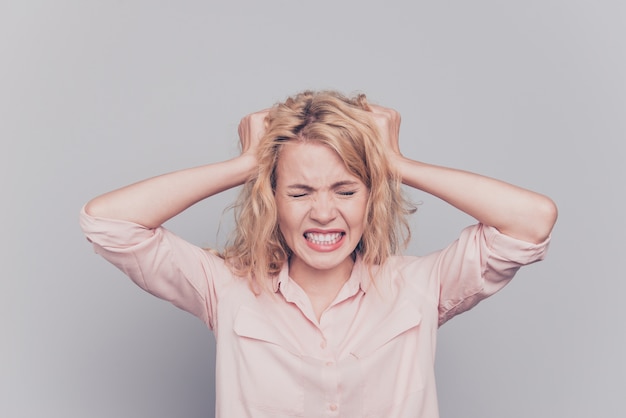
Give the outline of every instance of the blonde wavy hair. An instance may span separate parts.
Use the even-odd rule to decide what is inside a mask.
[[[278,214],[274,194],[276,183],[276,167],[283,145],[291,141],[318,142],[331,148],[338,154],[349,172],[360,179],[369,189],[366,215],[367,225],[353,256],[359,255],[365,264],[371,266],[384,263],[389,256],[395,254],[409,242],[411,233],[407,220],[407,214],[415,212],[415,208],[405,199],[401,189],[401,180],[390,165],[386,155],[385,146],[380,139],[365,96],[361,94],[350,99],[334,91],[311,92],[307,90],[273,106],[266,119],[266,132],[260,142],[257,156],[258,172],[246,182],[234,208],[236,225],[233,235],[224,251],[223,256],[234,273],[252,280],[264,288],[266,284],[259,279],[276,276],[291,254],[278,225]]]

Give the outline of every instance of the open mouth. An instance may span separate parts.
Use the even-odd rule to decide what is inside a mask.
[[[344,234],[343,232],[322,233],[312,232],[308,232],[304,234],[305,239],[310,242],[317,245],[331,245],[335,244],[340,241]]]

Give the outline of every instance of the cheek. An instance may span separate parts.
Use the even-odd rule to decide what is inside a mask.
[[[281,208],[279,205],[278,210],[278,226],[282,234],[286,237],[298,229],[297,215],[295,208]]]
[[[286,223],[287,222],[286,218],[288,217],[287,215],[289,212],[283,200],[279,198],[278,197],[275,201],[277,214],[277,221],[279,225],[280,226]]]
[[[369,212],[369,204],[368,200],[365,200],[361,202],[355,210],[355,214],[357,218],[361,220],[361,222],[365,224],[369,220],[367,220]]]
[[[288,223],[284,218],[284,217],[279,215],[278,218],[278,228],[284,237],[285,236],[288,234],[289,227]]]

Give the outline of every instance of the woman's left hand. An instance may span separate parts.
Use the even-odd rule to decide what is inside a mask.
[[[401,156],[399,144],[399,135],[401,120],[400,113],[394,109],[370,104],[369,106],[373,114],[374,120],[381,139],[387,150],[392,154],[389,156],[393,158]]]

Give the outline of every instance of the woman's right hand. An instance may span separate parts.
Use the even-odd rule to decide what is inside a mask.
[[[242,155],[252,155],[256,160],[256,152],[258,148],[258,145],[266,130],[267,116],[269,113],[269,109],[266,109],[249,114],[242,118],[238,127],[238,131],[241,147]]]

